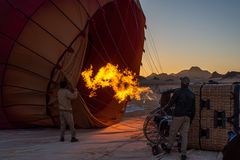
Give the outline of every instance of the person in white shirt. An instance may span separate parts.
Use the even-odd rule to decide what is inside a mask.
[[[71,101],[72,99],[76,99],[78,95],[78,91],[75,87],[73,94],[67,87],[67,81],[61,81],[60,84],[60,89],[59,89],[57,94],[58,96],[59,110],[61,130],[60,137],[60,141],[63,142],[64,142],[64,138],[66,127],[66,125],[68,125],[71,131],[71,142],[77,142],[78,140],[76,137],[76,132],[74,126],[74,122],[73,118]]]

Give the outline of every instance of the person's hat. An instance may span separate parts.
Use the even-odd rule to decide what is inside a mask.
[[[189,77],[185,76],[186,77],[180,77],[181,83],[185,84],[189,84],[190,82],[190,81]]]

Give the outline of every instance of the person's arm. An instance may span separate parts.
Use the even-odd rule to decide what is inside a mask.
[[[75,93],[73,93],[68,90],[67,91],[67,97],[70,99],[76,99],[78,94],[78,91],[75,87],[74,92]]]
[[[173,95],[168,103],[165,108],[167,108],[172,107],[175,103],[177,99],[178,95],[178,93],[176,90],[173,94]]]

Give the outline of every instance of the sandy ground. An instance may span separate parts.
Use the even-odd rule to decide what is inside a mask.
[[[136,117],[127,117],[123,118],[122,122],[110,127],[102,129],[81,129],[77,130],[77,134],[80,141],[75,143],[70,143],[70,138],[69,131],[65,138],[65,142],[59,142],[59,129],[36,129],[14,130],[0,130],[0,160],[72,160],[158,160],[159,158],[152,156],[150,145],[149,147],[142,133],[142,125],[144,120],[144,116],[138,116]],[[221,159],[221,154],[216,152],[210,152],[194,150],[188,150],[189,159],[196,160],[216,160]],[[179,159],[179,153],[174,152],[169,155],[164,156],[163,160],[174,160]]]

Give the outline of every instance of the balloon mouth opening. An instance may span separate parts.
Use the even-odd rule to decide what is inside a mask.
[[[93,66],[93,74],[97,73],[100,68],[107,65],[108,62],[114,65],[118,65],[120,68],[124,68],[125,64],[122,60],[119,54],[124,52],[119,50],[119,47],[115,47],[117,42],[121,49],[121,44],[122,44],[130,48],[129,44],[127,46],[121,36],[122,35],[126,36],[124,30],[122,27],[122,23],[116,10],[116,3],[109,3],[103,7],[104,14],[101,9],[96,12],[89,23],[89,31],[88,35],[89,41],[88,46],[86,50],[86,56],[84,60],[84,64],[82,70],[83,71],[87,69],[91,66]],[[96,96],[92,97],[89,97],[91,91],[86,87],[81,75],[78,84],[78,88],[89,110],[94,117],[108,126],[118,122],[124,113],[127,101],[126,100],[119,103],[114,97],[114,92],[111,87],[102,88],[96,91]],[[104,20],[105,18],[110,20],[112,24],[107,24]],[[122,29],[118,30],[115,28],[119,28],[120,25]],[[121,55],[126,59],[127,55]]]

